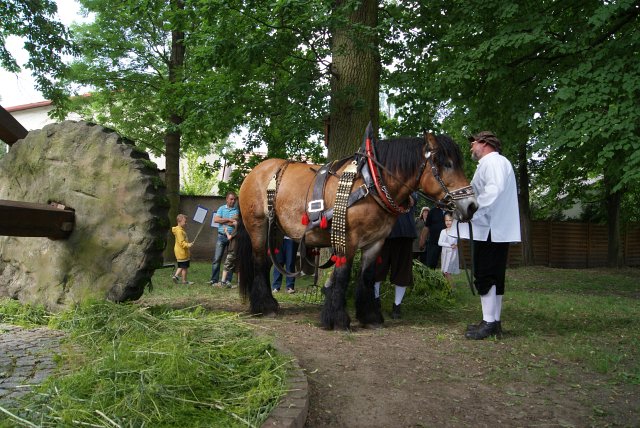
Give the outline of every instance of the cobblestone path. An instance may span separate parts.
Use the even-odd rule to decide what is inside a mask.
[[[0,324],[0,405],[4,405],[30,391],[32,386],[39,384],[52,373],[55,367],[54,356],[59,348],[61,338],[65,336],[63,332],[41,328],[28,329],[7,324]]]

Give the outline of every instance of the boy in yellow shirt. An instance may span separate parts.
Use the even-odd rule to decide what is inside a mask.
[[[190,252],[189,248],[194,244],[188,242],[187,234],[184,228],[187,222],[187,216],[183,214],[179,214],[177,217],[177,226],[171,228],[175,238],[174,252],[177,263],[177,269],[175,273],[172,277],[172,279],[176,284],[180,282],[179,274],[182,278],[181,283],[187,285],[195,284],[193,282],[187,281],[187,275],[190,264]]]

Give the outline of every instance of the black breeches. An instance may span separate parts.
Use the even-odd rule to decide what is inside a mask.
[[[474,283],[477,290],[480,295],[486,295],[492,286],[496,284],[496,295],[503,295],[505,288],[505,275],[508,255],[509,243],[505,242],[494,243],[490,241],[491,237],[489,236],[488,241],[473,241],[474,251],[474,258],[473,262],[475,275]]]

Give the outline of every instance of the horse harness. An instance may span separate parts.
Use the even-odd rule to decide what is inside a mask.
[[[369,195],[386,211],[396,216],[409,212],[409,207],[402,207],[395,202],[381,176],[380,169],[384,169],[404,186],[416,191],[394,177],[386,167],[378,162],[375,150],[372,128],[369,126],[364,140],[360,149],[355,155],[325,164],[316,171],[312,193],[312,200],[308,202],[302,222],[307,227],[300,241],[300,254],[306,261],[317,269],[325,269],[335,264],[337,268],[346,263],[346,212],[348,208]],[[272,177],[267,185],[268,253],[275,268],[283,275],[296,278],[302,275],[302,269],[296,272],[287,272],[275,259],[274,255],[276,251],[273,240],[277,223],[274,207],[279,185],[285,170],[292,161],[287,159],[279,168]],[[305,239],[306,232],[317,227],[324,229],[329,227],[331,221],[331,244],[333,256],[321,266],[307,258]],[[429,148],[425,132],[425,142],[427,149],[423,163],[419,167],[415,182],[416,187],[429,161],[432,173],[446,195],[441,202],[451,210],[455,210],[455,200],[465,198],[474,192],[470,185],[452,192],[446,186],[433,159],[433,153]],[[333,207],[325,209],[324,196],[327,180],[330,175],[338,177],[337,172],[349,161],[340,176]],[[353,183],[359,174],[365,182],[352,192]],[[318,250],[314,249],[315,255],[319,254]]]

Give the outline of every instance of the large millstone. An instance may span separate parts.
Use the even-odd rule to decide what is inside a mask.
[[[113,131],[83,122],[65,122],[46,126],[42,130],[32,131],[22,140],[18,141],[0,161],[0,199],[46,204],[53,201],[74,209],[76,221],[72,234],[65,240],[51,240],[47,238],[0,236],[0,297],[16,298],[23,302],[43,304],[50,310],[58,310],[89,299],[130,300],[141,296],[155,269],[160,265],[168,223],[167,216],[168,203],[164,195],[164,187],[154,163],[150,162],[146,153],[140,151]]]

